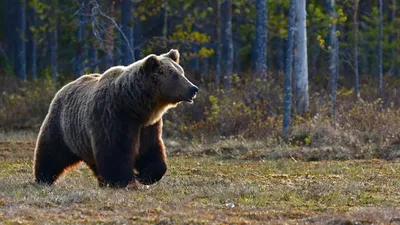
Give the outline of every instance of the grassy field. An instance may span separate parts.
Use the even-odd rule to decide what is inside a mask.
[[[52,187],[43,187],[33,183],[32,162],[34,143],[28,133],[25,139],[14,141],[0,140],[0,224],[163,224],[323,224],[400,224],[400,195],[400,163],[375,159],[371,160],[359,160],[304,162],[292,159],[265,160],[255,157],[250,160],[218,154],[206,154],[210,151],[193,154],[182,152],[169,154],[169,171],[160,183],[150,186],[140,185],[138,190],[128,190],[100,189],[88,168],[82,164],[69,171]]]

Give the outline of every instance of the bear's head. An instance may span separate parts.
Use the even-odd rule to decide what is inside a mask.
[[[184,70],[179,64],[179,52],[172,48],[169,52],[158,56],[156,55],[150,55],[144,59],[144,69],[150,78],[151,76],[152,81],[156,86],[158,97],[163,101],[170,104],[175,104],[183,101],[192,103],[198,91],[198,87],[189,81],[185,76]]]

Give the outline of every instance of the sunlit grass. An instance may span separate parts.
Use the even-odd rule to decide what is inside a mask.
[[[387,222],[400,217],[399,211],[395,209],[400,203],[400,163],[377,160],[302,162],[289,159],[275,160],[257,160],[225,159],[219,156],[202,156],[184,155],[169,157],[169,171],[160,183],[150,186],[139,185],[139,190],[119,190],[99,188],[95,179],[89,169],[83,163],[69,171],[52,187],[39,186],[33,183],[32,160],[27,150],[25,155],[18,158],[0,159],[0,221],[6,223],[36,224],[43,222],[54,224],[88,223],[93,224],[154,223],[168,224],[195,223],[203,224],[215,223],[246,223],[253,224],[269,222],[274,223],[288,223],[311,222],[322,223],[333,219]]]
[[[39,132],[35,131],[25,130],[20,130],[8,131],[0,130],[0,142],[13,142],[11,141],[17,142],[21,141],[26,142],[33,142],[36,140],[37,134]]]

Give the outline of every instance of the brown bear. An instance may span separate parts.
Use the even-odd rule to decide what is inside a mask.
[[[66,85],[58,91],[52,101],[47,115],[40,129],[36,145],[34,160],[34,173],[36,182],[49,185],[53,184],[66,168],[70,167],[82,161],[86,163],[96,176],[100,186],[125,187],[136,180],[144,184],[153,184],[162,178],[167,169],[165,150],[162,138],[162,116],[169,108],[174,107],[181,102],[192,102],[199,89],[185,77],[184,71],[179,64],[179,54],[177,50],[172,49],[167,53],[158,56],[153,54],[128,66],[118,66],[110,68],[102,74],[85,75]]]

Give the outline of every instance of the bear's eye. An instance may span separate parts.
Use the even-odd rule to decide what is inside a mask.
[[[175,72],[172,76],[172,79],[175,81],[179,79],[179,75],[176,73]]]

